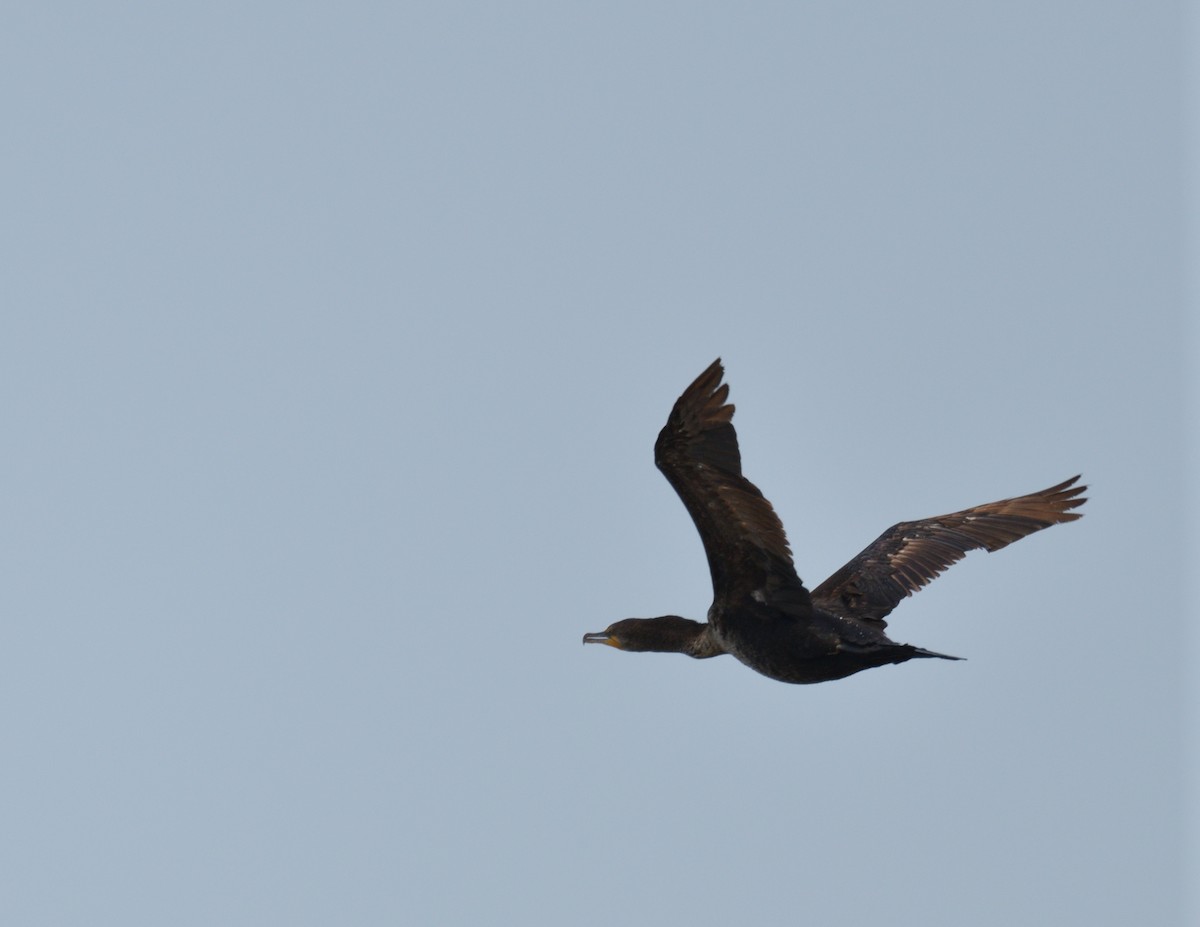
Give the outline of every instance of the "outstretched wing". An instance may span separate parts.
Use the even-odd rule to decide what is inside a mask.
[[[1088,487],[1075,485],[1078,476],[1042,491],[920,521],[900,523],[885,531],[878,539],[830,577],[812,593],[813,600],[821,609],[845,616],[881,622],[901,600],[922,588],[973,549],[994,551],[1050,525],[1076,520],[1082,514],[1070,511],[1087,501],[1081,495]]]
[[[795,613],[810,610],[808,594],[796,576],[783,526],[768,500],[742,475],[737,436],[731,421],[735,407],[727,403],[728,385],[721,384],[723,369],[719,358],[687,388],[675,404],[655,444],[655,462],[679,495],[696,525],[707,554],[716,601],[730,602],[751,594]]]

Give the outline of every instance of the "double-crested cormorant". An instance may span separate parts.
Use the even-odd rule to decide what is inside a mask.
[[[655,445],[655,462],[683,501],[701,536],[711,572],[714,596],[706,624],[677,616],[626,619],[583,637],[584,643],[602,643],[627,651],[681,652],[700,659],[729,653],[760,674],[788,683],[812,683],[841,678],[871,667],[928,657],[960,659],[891,640],[884,634],[885,618],[902,599],[920,589],[972,549],[997,550],[1044,527],[1082,517],[1072,510],[1084,502],[1078,476],[1044,490],[942,516],[895,525],[810,593],[798,578],[781,521],[760,491],[742,475],[740,454],[719,358],[678,399]]]

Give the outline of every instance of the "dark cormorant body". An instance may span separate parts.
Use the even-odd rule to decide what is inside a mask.
[[[701,536],[711,572],[714,598],[706,624],[677,616],[624,619],[601,632],[584,635],[584,643],[603,643],[627,651],[681,652],[700,659],[729,653],[761,674],[789,683],[815,683],[844,677],[868,668],[918,658],[960,659],[888,639],[885,618],[902,599],[916,592],[972,549],[994,551],[1050,525],[1081,518],[1073,509],[1085,502],[1078,476],[1042,491],[928,519],[896,524],[810,593],[797,576],[782,523],[762,493],[742,475],[739,449],[719,358],[678,399],[655,445],[655,462],[683,501]]]

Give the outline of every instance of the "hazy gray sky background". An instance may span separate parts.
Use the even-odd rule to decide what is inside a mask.
[[[777,4],[23,4],[4,15],[0,209],[3,246],[0,652],[0,921],[11,924],[760,924],[1183,925],[1185,656],[1179,643],[1194,612],[1184,572],[1185,202],[1184,8],[1171,2],[839,3]],[[889,667],[814,688],[776,684],[734,663],[583,648],[579,637],[625,615],[705,614],[710,588],[701,547],[683,507],[652,465],[652,443],[676,395],[718,354],[726,361],[746,469],[784,517],[801,577],[815,585],[892,523],[1035,490],[1082,471],[1091,488],[1085,519],[963,563],[892,615],[894,638],[970,659]]]

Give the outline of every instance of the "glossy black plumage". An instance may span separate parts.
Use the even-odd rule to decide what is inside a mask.
[[[739,449],[721,363],[718,359],[680,396],[655,444],[655,462],[683,501],[701,536],[714,585],[707,624],[676,616],[618,621],[603,632],[584,635],[584,643],[605,643],[623,650],[681,652],[700,659],[729,652],[757,672],[785,682],[810,683],[840,678],[871,667],[923,657],[958,658],[891,641],[884,633],[885,618],[904,597],[913,594],[972,549],[997,550],[1044,527],[1082,517],[1072,510],[1085,501],[1076,477],[1039,492],[924,520],[896,524],[810,593],[797,576],[782,523],[762,493],[742,475]]]

